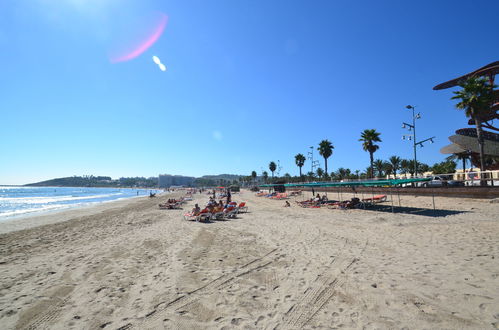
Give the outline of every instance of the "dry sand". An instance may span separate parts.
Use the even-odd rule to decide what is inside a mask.
[[[438,212],[410,209],[413,214],[360,210],[302,209],[292,201],[292,208],[282,208],[284,202],[255,197],[251,192],[244,192],[233,199],[248,202],[249,212],[234,220],[213,222],[208,224],[184,221],[181,215],[195,203],[188,203],[183,210],[158,210],[157,203],[165,198],[141,199],[110,205],[100,209],[74,211],[33,218],[20,227],[4,224],[4,232],[47,222],[58,222],[0,235],[0,328],[5,329],[25,328],[76,329],[171,329],[213,328],[218,329],[248,328],[283,329],[306,328],[426,329],[499,328],[499,204],[483,200],[436,198]],[[402,205],[431,209],[431,198],[402,196]],[[196,202],[205,203],[207,195],[196,195]]]

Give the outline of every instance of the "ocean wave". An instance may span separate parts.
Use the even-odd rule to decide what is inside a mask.
[[[42,197],[44,196],[37,197],[33,196],[27,197],[0,197],[0,204],[8,203],[11,204],[44,204],[60,202],[82,200],[91,199],[106,198],[115,196],[122,195],[122,193],[114,193],[112,194],[91,195],[87,196],[64,196]]]
[[[31,213],[34,213],[47,211],[60,210],[69,208],[74,206],[76,205],[58,204],[52,205],[46,205],[41,207],[22,209],[13,210],[5,212],[0,212],[0,219],[5,218],[17,216],[24,215]]]

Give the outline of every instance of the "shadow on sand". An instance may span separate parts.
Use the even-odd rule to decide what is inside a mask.
[[[466,213],[466,211],[447,210],[439,209],[418,208],[414,207],[394,206],[393,209],[393,213],[411,214],[416,215],[432,217],[443,217],[457,214]],[[392,213],[392,205],[381,205],[376,205],[368,206],[364,209],[373,211],[382,212]]]

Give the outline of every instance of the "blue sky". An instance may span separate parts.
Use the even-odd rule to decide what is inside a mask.
[[[402,140],[401,122],[411,120],[406,104],[415,104],[423,117],[418,122],[418,140],[436,135],[436,142],[418,150],[418,159],[431,165],[445,157],[438,152],[457,128],[467,127],[464,114],[453,107],[452,90],[432,91],[433,86],[496,60],[499,49],[496,14],[499,10],[499,2],[494,0],[460,1],[258,1],[229,0],[221,1],[7,0],[0,2],[0,59],[2,66],[0,81],[0,110],[2,114],[0,184],[19,184],[72,175],[153,176],[162,173],[198,176],[218,173],[248,174],[268,169],[269,161],[280,161],[282,173],[298,174],[293,157],[298,153],[305,153],[323,139],[329,139],[336,146],[328,165],[330,171],[342,167],[362,170],[368,166],[369,157],[358,141],[362,129],[373,128],[381,132],[382,142],[375,158],[386,159],[392,155],[412,158],[411,143]],[[169,19],[165,30],[157,42],[140,56],[127,62],[111,63],[108,55],[119,43],[136,37],[157,13],[165,13]],[[154,54],[169,68],[163,73],[151,59]]]

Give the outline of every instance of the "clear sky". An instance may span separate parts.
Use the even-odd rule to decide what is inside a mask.
[[[19,184],[72,175],[153,176],[162,173],[197,176],[224,173],[249,175],[253,171],[268,170],[269,161],[280,161],[282,173],[298,174],[293,155],[306,152],[323,139],[330,139],[336,148],[329,162],[329,171],[342,167],[362,170],[368,166],[369,158],[358,140],[362,130],[373,127],[381,133],[382,143],[374,158],[387,159],[390,155],[412,158],[411,144],[402,140],[401,122],[411,120],[406,104],[416,105],[423,117],[417,123],[418,140],[436,135],[436,142],[418,150],[418,159],[430,165],[445,158],[438,152],[457,128],[467,127],[464,114],[453,107],[452,90],[432,91],[433,86],[496,60],[499,53],[498,0],[390,1],[198,0],[165,1],[127,0],[2,0],[0,4],[0,153],[0,184]],[[113,63],[111,56],[146,39],[162,13],[168,17],[166,28],[157,41],[139,56],[128,61]],[[154,54],[168,67],[164,73],[152,60]],[[307,160],[304,169],[308,171],[310,164]]]

